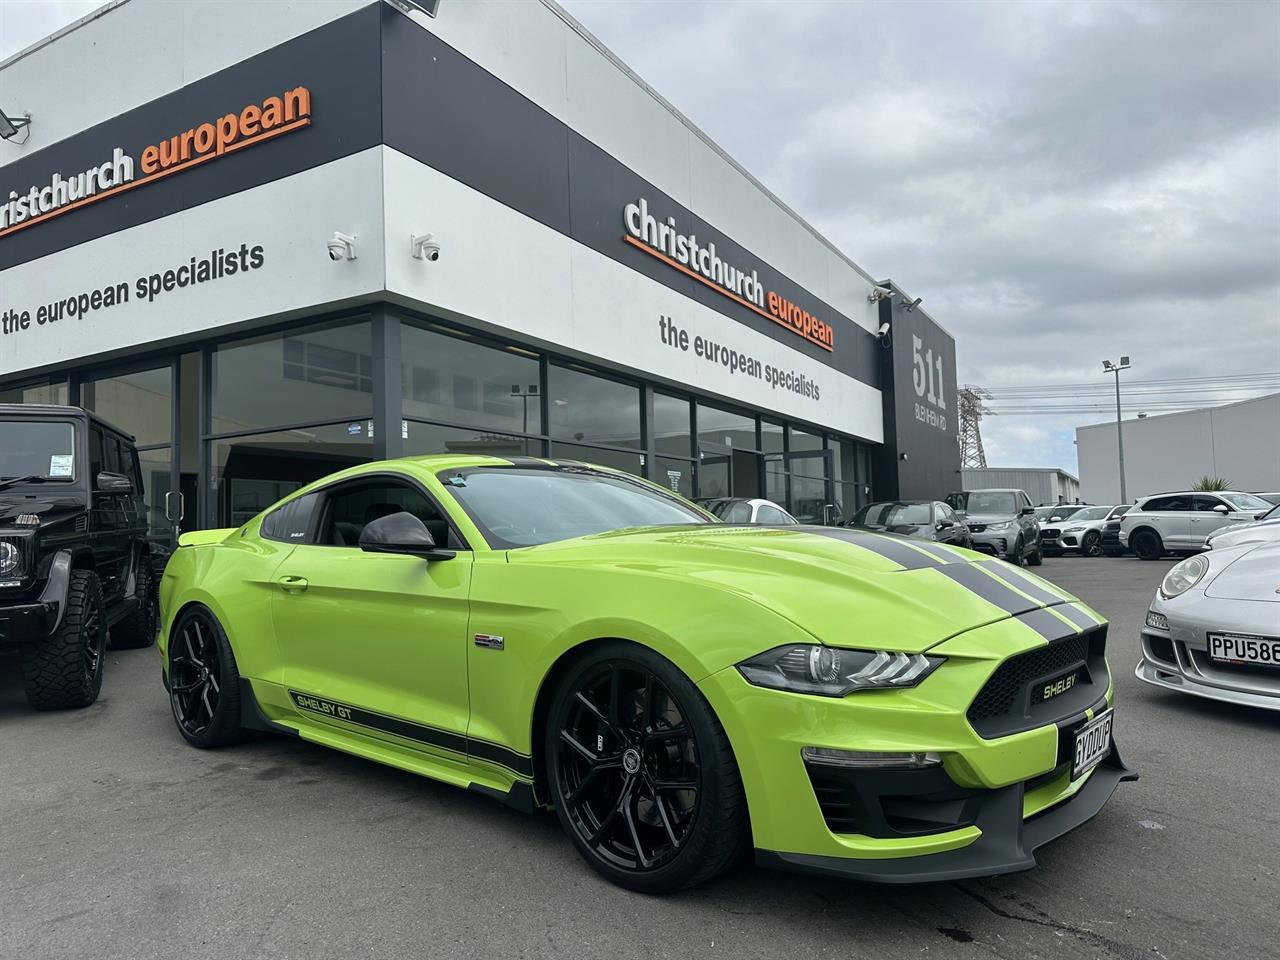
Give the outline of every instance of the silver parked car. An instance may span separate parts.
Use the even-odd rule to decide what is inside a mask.
[[[1276,505],[1258,521],[1230,525],[1219,529],[1209,536],[1205,545],[1206,549],[1219,549],[1244,543],[1280,540],[1280,505]]]
[[[1135,671],[1137,678],[1152,685],[1217,700],[1280,711],[1280,542],[1245,544],[1188,557],[1166,574],[1151,604],[1141,634],[1142,657]]]
[[[1019,489],[994,488],[952,493],[945,498],[947,504],[962,515],[971,536],[973,549],[992,554],[1018,566],[1024,564],[1038,566],[1044,561],[1038,526],[1028,494]]]
[[[1232,491],[1188,492],[1166,493],[1140,498],[1135,505],[1122,519],[1119,534],[1120,544],[1144,560],[1156,560],[1171,552],[1187,552],[1203,550],[1210,534],[1229,524],[1252,522],[1268,511],[1272,505],[1253,494]]]
[[[1074,512],[1062,521],[1041,523],[1041,541],[1046,555],[1053,555],[1068,551],[1077,551],[1084,556],[1094,557],[1102,555],[1104,529],[1107,522],[1123,515],[1129,508],[1125,505],[1115,506],[1088,506]]]

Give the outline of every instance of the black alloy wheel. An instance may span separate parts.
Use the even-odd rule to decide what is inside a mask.
[[[1020,534],[1008,556],[1009,561],[1016,566],[1021,567],[1025,565],[1025,558],[1024,554],[1025,548],[1024,542]]]
[[[170,695],[175,719],[183,733],[189,737],[201,737],[214,722],[223,690],[222,670],[216,642],[214,625],[208,615],[200,611],[187,614],[171,642],[169,683]]]
[[[1133,551],[1141,560],[1158,560],[1162,558],[1164,553],[1164,546],[1159,535],[1149,530],[1142,530],[1133,535],[1130,539],[1130,544]]]
[[[1096,531],[1087,531],[1081,541],[1080,551],[1083,556],[1090,557],[1096,557],[1102,555],[1103,551],[1101,534]]]
[[[547,773],[560,822],[590,865],[613,882],[643,892],[665,892],[699,883],[724,870],[740,850],[745,821],[745,804],[735,762],[722,728],[695,688],[678,669],[652,652],[619,642],[609,646],[634,655],[591,657],[560,684],[546,737]]]
[[[102,617],[102,606],[100,602],[88,604],[81,625],[83,652],[83,676],[86,687],[101,683],[100,676],[103,666],[107,636]]]
[[[559,732],[560,744],[557,760],[560,797],[580,838],[604,860],[624,870],[647,871],[663,866],[677,854],[687,839],[699,805],[699,758],[693,734],[678,704],[657,678],[640,666],[616,662],[605,664],[582,682]]]

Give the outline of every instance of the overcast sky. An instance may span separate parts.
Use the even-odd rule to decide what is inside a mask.
[[[874,276],[897,280],[958,338],[959,381],[997,387],[1042,383],[1103,382],[1099,360],[1130,354],[1133,380],[1280,372],[1280,4],[1272,2],[884,2],[562,0],[575,17],[757,177]],[[991,465],[1075,466],[1074,426],[1109,418],[1104,412],[1053,417],[987,417],[982,426]],[[95,8],[96,3],[0,0],[0,58]]]

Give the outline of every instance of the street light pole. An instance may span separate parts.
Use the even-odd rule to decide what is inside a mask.
[[[1121,355],[1119,364],[1104,359],[1103,363],[1104,371],[1114,373],[1115,379],[1116,407],[1116,417],[1120,490],[1120,503],[1128,503],[1125,472],[1121,406],[1119,372],[1130,368],[1130,357]]]
[[[535,384],[528,385],[527,389],[522,389],[521,385],[516,384],[511,387],[511,396],[521,398],[523,403],[523,423],[522,432],[527,435],[528,429],[528,403],[531,398],[537,398],[539,394],[539,387]],[[528,453],[528,440],[526,436],[523,440],[526,456]]]

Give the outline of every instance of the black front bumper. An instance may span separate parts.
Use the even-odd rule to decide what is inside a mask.
[[[0,650],[25,647],[44,638],[54,629],[58,619],[59,604],[55,602],[39,601],[40,602],[7,605],[0,601]]]
[[[1096,767],[1083,787],[1075,795],[1024,821],[1022,814],[1025,783],[1018,783],[984,792],[970,822],[982,831],[979,838],[966,847],[941,853],[886,859],[858,859],[756,850],[756,863],[771,868],[857,880],[893,884],[930,883],[1019,872],[1035,868],[1034,850],[1080,826],[1099,812],[1120,782],[1138,779],[1137,772],[1124,765],[1113,742],[1111,754]]]

